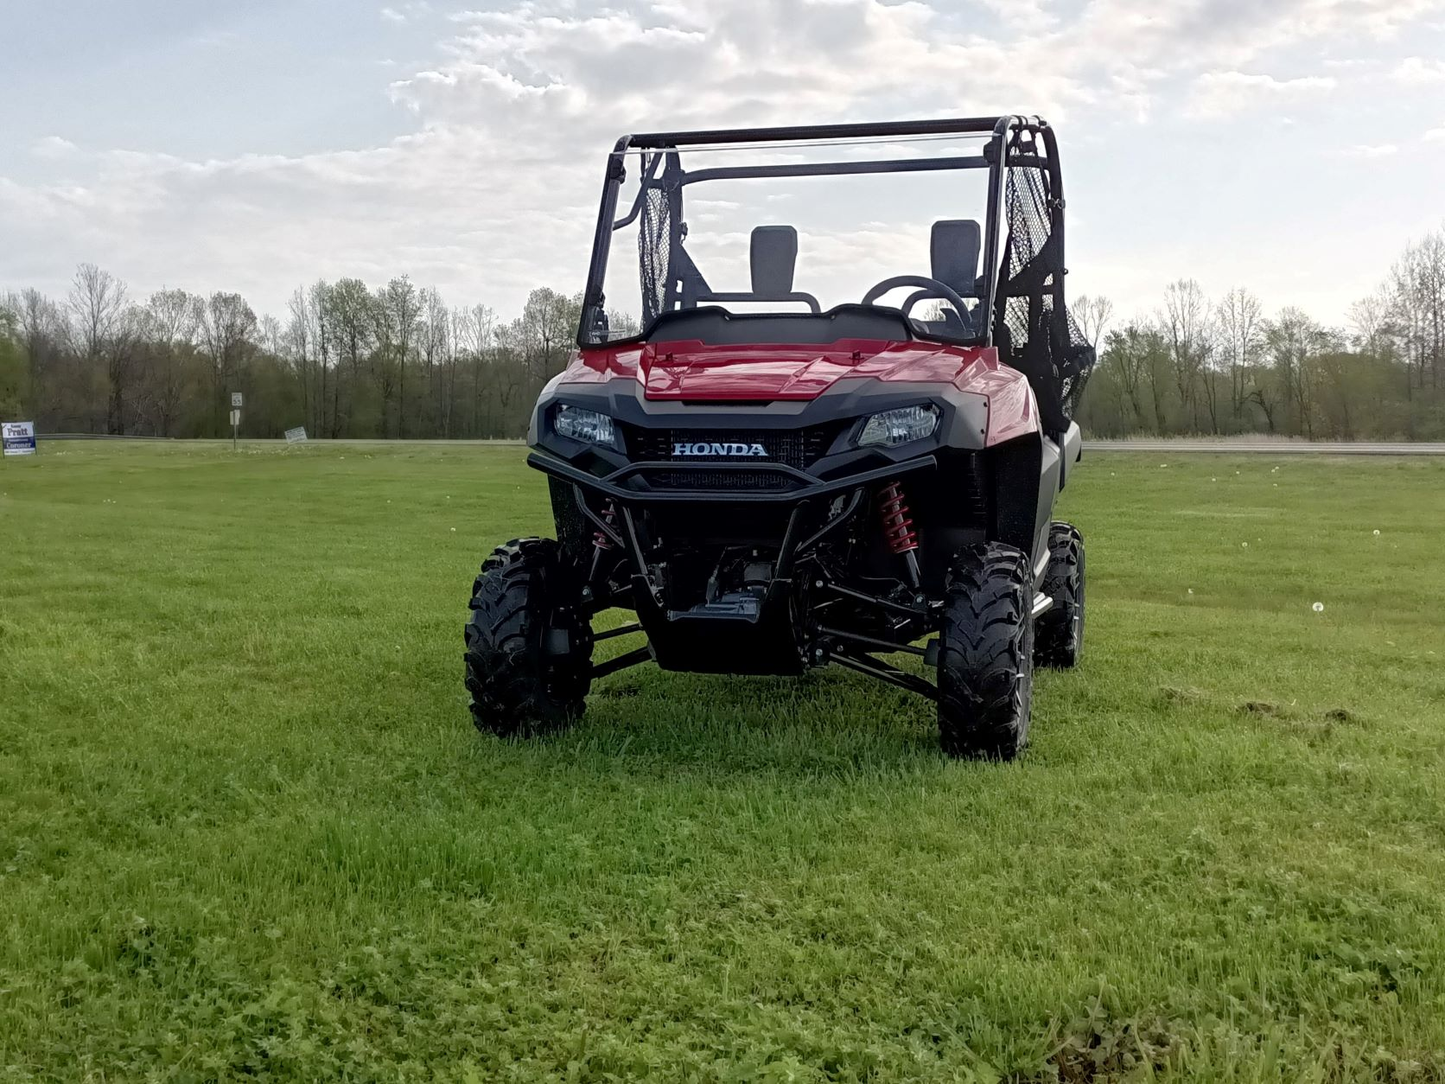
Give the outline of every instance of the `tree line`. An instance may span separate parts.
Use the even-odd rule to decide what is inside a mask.
[[[1083,403],[1081,427],[1096,436],[1273,434],[1311,439],[1445,440],[1445,228],[1407,246],[1377,291],[1351,305],[1339,325],[1323,324],[1295,306],[1267,315],[1259,297],[1241,286],[1213,300],[1190,278],[1168,284],[1158,311],[1112,328],[1113,308],[1106,298],[1079,297],[1072,309],[1082,329],[1099,350],[1099,361]]]
[[[180,437],[228,436],[230,392],[245,393],[244,434],[272,438],[300,424],[314,437],[495,438],[521,436],[537,393],[571,358],[582,299],[546,288],[533,289],[518,316],[505,321],[484,304],[456,307],[402,275],[375,289],[354,278],[318,282],[292,293],[283,316],[260,315],[236,292],[201,295],[168,288],[134,300],[122,281],[94,265],[84,264],[63,299],[28,289],[0,296],[0,418],[36,420],[40,431]],[[1326,325],[1293,306],[1267,316],[1261,299],[1241,286],[1213,300],[1190,278],[1168,284],[1158,310],[1116,326],[1112,304],[1101,296],[1076,298],[1073,313],[1100,356],[1079,420],[1087,433],[1100,436],[1267,433],[1318,439],[1445,439],[1445,232],[1444,228],[1408,246],[1377,291],[1350,307],[1339,326]],[[613,313],[614,330],[628,326],[626,315]]]
[[[273,438],[300,424],[317,437],[507,438],[524,433],[532,404],[546,381],[562,369],[573,352],[581,298],[542,287],[531,292],[517,318],[504,322],[487,306],[449,307],[435,289],[419,288],[403,275],[374,290],[355,277],[295,290],[283,318],[257,314],[239,293],[218,292],[205,296],[168,288],[133,301],[124,283],[95,265],[81,265],[66,296],[55,300],[31,288],[0,296],[0,416],[36,421],[40,431],[171,437],[229,436],[230,392],[245,394],[244,435]]]

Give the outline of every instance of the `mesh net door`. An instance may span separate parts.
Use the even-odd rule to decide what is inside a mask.
[[[1046,431],[1061,432],[1070,425],[1095,362],[1095,353],[1068,310],[1064,297],[1064,270],[1062,250],[1062,201],[1053,195],[1055,168],[1046,151],[1053,149],[1029,130],[1015,132],[1008,146],[1004,207],[1008,232],[1000,286],[996,337],[1005,353],[1004,360],[1030,378]]]

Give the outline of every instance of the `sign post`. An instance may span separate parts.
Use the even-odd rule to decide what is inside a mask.
[[[237,450],[237,438],[243,402],[243,394],[239,392],[231,392],[231,407],[230,418],[233,431],[233,452]]]
[[[36,455],[37,447],[33,420],[27,422],[10,422],[0,423],[0,454],[7,456]]]

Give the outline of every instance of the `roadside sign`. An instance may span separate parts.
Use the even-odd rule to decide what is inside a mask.
[[[239,408],[243,406],[243,394],[240,392],[231,392],[231,406],[234,408]]]
[[[230,420],[233,428],[239,426],[241,411],[238,409],[233,409],[230,413]]]
[[[37,446],[33,422],[27,422],[10,422],[0,423],[0,432],[4,432],[0,442],[3,446],[3,456],[31,455],[36,453]]]
[[[285,431],[285,437],[288,444],[305,443],[307,440],[307,435],[304,427],[296,427]]]

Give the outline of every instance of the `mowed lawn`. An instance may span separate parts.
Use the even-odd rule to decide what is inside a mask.
[[[562,736],[508,745],[473,731],[461,682],[462,620],[476,564],[497,541],[550,530],[544,485],[517,448],[47,444],[36,460],[0,462],[0,1080],[832,1080],[1445,1080],[1445,460],[1096,454],[1080,466],[1060,509],[1088,539],[1088,641],[1081,669],[1037,678],[1032,748],[1013,766],[947,762],[937,752],[930,704],[835,668],[795,681],[663,674],[648,665],[600,681],[582,724]],[[599,659],[635,645],[624,638],[599,645]]]

